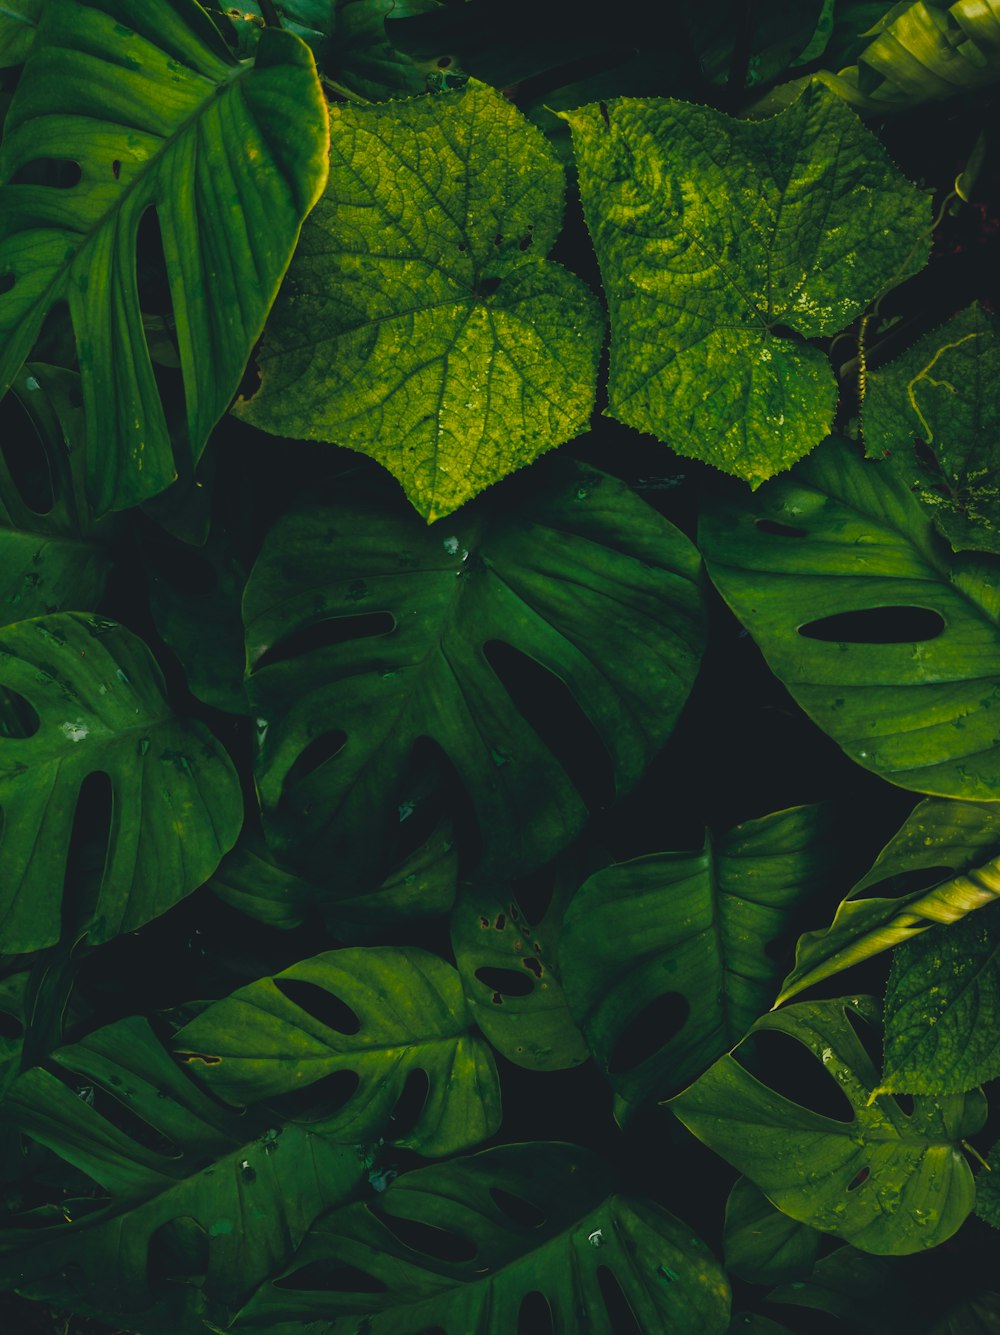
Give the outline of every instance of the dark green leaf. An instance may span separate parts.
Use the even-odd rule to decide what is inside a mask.
[[[27,55],[33,41],[45,0],[4,0],[0,7],[0,68],[21,63]]]
[[[780,1283],[809,1275],[818,1256],[823,1235],[817,1230],[798,1222],[776,1209],[756,1186],[746,1178],[740,1178],[733,1187],[726,1205],[724,1232],[724,1256],[727,1271],[746,1281],[756,1284]]]

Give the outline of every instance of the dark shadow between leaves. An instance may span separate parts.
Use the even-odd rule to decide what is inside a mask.
[[[658,1052],[681,1031],[690,1013],[690,1003],[684,995],[676,992],[668,992],[650,1001],[627,1025],[617,1039],[608,1062],[609,1075],[619,1075],[633,1070]]]

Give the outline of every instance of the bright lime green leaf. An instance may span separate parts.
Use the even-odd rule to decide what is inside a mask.
[[[562,1143],[532,1143],[494,1147],[477,1155],[408,1172],[391,1185],[380,1200],[332,1211],[316,1224],[283,1280],[263,1286],[234,1323],[236,1332],[267,1331],[269,1335],[299,1335],[305,1328],[318,1335],[407,1335],[440,1330],[445,1335],[513,1335],[528,1294],[541,1295],[548,1304],[554,1331],[586,1330],[588,1335],[619,1335],[621,1329],[606,1306],[600,1271],[611,1271],[641,1331],[724,1335],[729,1323],[729,1288],[718,1262],[686,1225],[649,1200],[618,1194],[610,1169],[589,1151]],[[414,1220],[477,1249],[473,1260],[438,1259],[407,1246],[396,1231]],[[375,1281],[362,1294],[348,1291],[349,1285],[309,1289],[307,1274],[333,1274],[354,1266]]]
[[[878,1007],[872,998],[802,1003],[763,1017],[750,1032],[779,1032],[804,1045],[841,1089],[853,1109],[852,1121],[836,1121],[781,1097],[751,1075],[733,1055],[724,1056],[693,1085],[669,1103],[686,1127],[756,1184],[779,1209],[793,1219],[841,1237],[867,1253],[900,1255],[934,1247],[954,1234],[971,1210],[976,1199],[972,1172],[960,1148],[961,1139],[978,1131],[986,1118],[986,1104],[981,1092],[935,1100],[918,1095],[908,1117],[889,1094],[870,1099],[879,1078],[848,1016],[851,1012],[865,1022],[878,1023]]]
[[[500,1119],[499,1089],[492,1055],[482,1039],[470,1033],[470,1017],[457,973],[449,964],[422,950],[370,947],[328,952],[250,984],[204,1010],[175,1036],[174,1047],[211,1092],[231,1103],[253,1103],[303,1089],[336,1072],[355,1072],[359,1084],[343,1106],[317,1123],[323,1134],[341,1141],[368,1141],[380,1136],[429,1156],[453,1153],[485,1139],[497,1129]],[[427,1100],[411,1130],[395,1137],[389,1120],[411,1073],[424,1071],[429,1082]],[[333,1019],[322,1002],[324,992],[342,1004]]]
[[[110,522],[94,522],[84,494],[83,418],[78,377],[70,371],[31,363],[17,375],[11,389],[24,411],[22,431],[8,429],[5,445],[34,447],[35,466],[30,473],[31,486],[22,492],[0,454],[0,623],[5,624],[53,612],[94,608],[103,592],[110,566]]]
[[[804,934],[799,940],[794,968],[783,984],[779,1004],[817,983],[890,948],[901,945],[934,926],[956,923],[967,914],[995,903],[1000,896],[1000,805],[927,799],[919,804],[867,873],[841,902],[829,927]]]
[[[0,737],[0,802],[4,815],[0,844],[0,950],[7,954],[43,948],[59,939],[64,879],[79,787],[90,774],[105,773],[110,781],[113,808],[106,858],[95,904],[82,928],[95,945],[142,926],[202,884],[237,838],[244,813],[238,780],[225,750],[201,723],[180,721],[165,700],[162,676],[146,646],[116,622],[67,613],[14,624],[3,630],[0,645],[0,687],[21,695],[34,715],[20,736]]]
[[[701,459],[756,485],[808,454],[831,430],[837,399],[835,377],[824,353],[804,340],[833,335],[853,320],[889,280],[918,271],[930,253],[930,200],[902,178],[878,142],[837,98],[815,86],[783,114],[761,123],[733,120],[713,109],[669,100],[620,99],[566,114],[573,131],[583,203],[609,303],[612,333],[608,412],[616,419],[657,436],[679,454]]]
[[[885,1002],[885,1067],[880,1088],[890,1092],[962,1093],[1000,1075],[1000,904],[994,904],[948,928],[925,934],[898,947],[894,953]]]
[[[788,478],[778,480],[752,499],[709,503],[700,525],[700,544],[716,586],[757,642],[769,664],[804,710],[859,764],[903,788],[944,796],[990,801],[1000,795],[1000,560],[950,552],[935,532],[927,512],[903,481],[873,461],[865,461],[848,442],[832,439]]]
[[[55,302],[67,301],[76,336],[86,417],[88,487],[97,512],[128,507],[160,492],[174,479],[178,460],[195,461],[235,390],[295,244],[302,218],[316,200],[326,175],[327,117],[311,53],[296,37],[279,31],[264,34],[255,63],[237,63],[203,9],[192,0],[50,0],[8,115],[0,171],[0,392],[12,382]],[[176,322],[185,399],[183,437],[173,442],[147,348],[135,268],[136,239],[141,220],[149,208],[156,208]],[[32,176],[54,163],[75,163],[81,177],[76,185],[16,184],[19,171]]]
[[[344,894],[362,892],[382,880],[419,791],[413,772],[417,743],[426,737],[439,744],[466,794],[484,846],[478,875],[496,880],[523,875],[556,855],[581,832],[588,808],[534,718],[525,718],[525,696],[509,694],[495,666],[498,643],[530,660],[552,690],[561,682],[597,733],[588,751],[620,795],[630,789],[671,733],[695,677],[704,640],[699,558],[690,541],[618,480],[558,457],[540,465],[525,488],[507,487],[448,522],[428,528],[406,506],[386,504],[384,489],[348,488],[342,481],[301,509],[287,512],[271,532],[250,577],[244,600],[250,696],[259,720],[257,779],[269,841],[281,858],[320,883],[335,871]]]
[[[33,42],[45,0],[0,0],[0,68],[17,65],[25,59]]]
[[[429,521],[450,513],[488,486],[588,428],[604,324],[595,297],[581,280],[545,257],[560,231],[565,188],[564,173],[542,135],[499,92],[472,84],[463,90],[369,108],[338,106],[331,109],[331,167],[326,193],[310,219],[271,318],[260,354],[261,388],[235,409],[241,417],[273,433],[337,442],[373,456],[398,478],[412,503]]]
[[[39,1066],[19,1077],[3,1106],[8,1122],[84,1175],[91,1194],[36,1209],[7,1222],[0,1243],[0,1280],[5,1290],[15,1284],[21,1293],[156,1335],[202,1330],[202,1317],[221,1322],[274,1272],[286,1266],[315,1220],[324,1211],[351,1198],[361,1182],[361,1163],[354,1148],[336,1146],[307,1127],[274,1120],[274,1114],[226,1112],[179,1069],[143,1019],[126,1019],[54,1054],[69,1085]],[[131,1116],[129,1133],[118,1128],[121,1103]]]
[[[863,414],[863,431],[868,454],[873,457],[888,456],[903,478],[930,509],[937,525],[956,551],[970,548],[1000,553],[1000,396],[1000,343],[996,320],[975,304],[921,340],[894,362],[869,374]]]
[[[768,1284],[803,1278],[810,1273],[818,1256],[823,1236],[818,1230],[797,1222],[777,1209],[751,1181],[740,1177],[732,1188],[726,1206],[723,1241],[725,1264],[729,1273],[754,1284]]]
[[[761,1013],[772,1006],[781,971],[766,952],[768,946],[785,938],[807,900],[835,885],[842,844],[831,806],[796,807],[741,824],[716,841],[707,836],[702,851],[653,854],[601,870],[583,885],[567,910],[560,948],[561,967],[569,1005],[600,1067],[609,1074],[614,1090],[631,1103],[679,1091],[742,1037]],[[632,1064],[622,1054],[622,1041],[650,1029],[649,1005],[673,1001],[677,1021],[652,1052]]]

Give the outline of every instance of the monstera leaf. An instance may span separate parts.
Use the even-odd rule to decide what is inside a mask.
[[[1000,404],[995,390],[1000,376],[1000,343],[996,320],[976,304],[926,336],[894,362],[869,374],[863,417],[865,444],[870,457],[888,457],[931,512],[936,524],[955,550],[972,548],[1000,554]]]
[[[757,1017],[773,1003],[781,972],[765,950],[788,935],[796,914],[810,898],[835,884],[841,860],[833,807],[815,806],[793,809],[745,822],[718,840],[707,837],[700,852],[654,854],[599,871],[582,886],[567,910],[560,946],[560,959],[567,999],[597,1061],[621,1096],[632,1102],[676,1092],[741,1039]]]
[[[987,1107],[981,1092],[935,1100],[918,1095],[908,1116],[890,1095],[873,1096],[879,1078],[849,1017],[856,1014],[862,1022],[878,1023],[878,1007],[872,998],[801,1003],[761,1018],[750,1033],[782,1033],[806,1047],[845,1094],[854,1116],[847,1122],[824,1116],[778,1094],[748,1072],[734,1054],[723,1057],[692,1086],[671,1101],[670,1107],[692,1132],[752,1180],[781,1211],[797,1221],[841,1237],[867,1253],[900,1255],[938,1246],[958,1229],[975,1204],[974,1178],[960,1148],[961,1139],[982,1129]]]
[[[119,1021],[54,1054],[54,1069],[32,1068],[18,1079],[3,1105],[6,1121],[80,1172],[88,1193],[38,1208],[6,1224],[0,1243],[0,1282],[26,1294],[159,1335],[202,1329],[202,1317],[220,1321],[274,1271],[287,1264],[314,1221],[324,1211],[351,1198],[363,1177],[357,1150],[333,1144],[307,1127],[273,1120],[275,1116],[226,1112],[177,1067],[143,1019]]]
[[[802,1278],[811,1272],[818,1256],[823,1237],[819,1231],[796,1221],[778,1210],[756,1186],[746,1178],[740,1178],[734,1185],[727,1201],[724,1228],[724,1252],[726,1269],[731,1274],[754,1284],[778,1283]]]
[[[335,1073],[353,1073],[357,1080],[343,1107],[322,1119],[323,1133],[342,1141],[374,1140],[379,1134],[427,1155],[443,1155],[471,1146],[494,1132],[499,1124],[499,1093],[492,1055],[482,1039],[470,1034],[470,1019],[457,973],[450,965],[423,950],[368,947],[330,952],[301,962],[270,978],[261,979],[212,1004],[176,1035],[173,1045],[211,1092],[231,1103],[252,1103],[300,1090]],[[425,1073],[428,1095],[411,1130],[394,1135],[388,1123],[409,1079],[419,1071]]]
[[[571,727],[590,738],[588,765],[610,760],[617,792],[629,790],[670,733],[693,681],[702,649],[703,615],[698,556],[690,542],[620,482],[563,459],[534,473],[529,491],[513,488],[430,530],[411,513],[341,484],[332,498],[286,514],[267,537],[244,597],[250,696],[259,717],[258,783],[269,840],[282,857],[317,880],[334,867],[344,889],[377,882],[390,840],[413,810],[408,767],[417,739],[431,739],[451,763],[477,820],[484,854],[480,875],[512,877],[544,863],[570,842],[583,825],[587,808],[557,755],[538,733],[537,693],[544,688],[565,712],[567,695],[580,707]],[[530,689],[501,679],[512,658],[530,674]]]
[[[868,872],[841,903],[829,927],[806,933],[798,943],[794,968],[782,985],[778,1005],[818,982],[890,948],[906,942],[932,927],[956,922],[966,915],[996,902],[1000,894],[1000,806],[929,799],[920,803]]]
[[[32,44],[45,0],[5,0],[0,9],[0,68],[15,65],[24,60]]]
[[[236,839],[243,817],[239,784],[228,755],[203,725],[178,719],[167,704],[160,672],[144,644],[117,623],[67,612],[7,626],[0,641],[0,686],[23,700],[27,725],[15,736],[0,736],[0,806],[5,817],[0,835],[0,941],[5,954],[39,949],[59,939],[64,879],[78,796],[89,775],[105,775],[112,796],[106,860],[88,921],[79,925],[95,945],[142,926],[204,882]]]
[[[686,1225],[648,1201],[618,1194],[610,1170],[589,1151],[559,1143],[504,1146],[403,1175],[378,1202],[337,1209],[318,1222],[285,1275],[262,1288],[237,1318],[235,1331],[266,1330],[271,1335],[290,1335],[307,1327],[320,1335],[343,1335],[363,1329],[369,1335],[399,1335],[434,1330],[446,1335],[509,1335],[517,1329],[567,1331],[585,1328],[590,1335],[614,1335],[628,1329],[692,1331],[724,1335],[729,1321],[729,1288],[717,1261]]]
[[[583,203],[609,303],[612,333],[608,413],[622,422],[655,435],[679,454],[701,459],[757,485],[807,454],[831,429],[837,398],[837,384],[825,353],[804,340],[836,334],[856,317],[888,281],[920,269],[929,252],[930,202],[898,173],[882,147],[835,97],[815,86],[782,115],[761,123],[732,120],[714,109],[667,100],[620,99],[565,113],[573,132]]]
[[[0,620],[5,624],[53,612],[95,607],[103,591],[110,563],[107,539],[111,536],[108,522],[95,522],[84,494],[82,403],[77,375],[67,370],[32,363],[15,377],[11,392],[23,411],[21,421],[7,430],[5,444],[9,448],[19,446],[32,460],[25,472],[15,477],[4,457],[0,454]]]
[[[701,548],[716,586],[758,643],[769,664],[805,711],[859,764],[898,785],[924,793],[977,800],[994,800],[1000,790],[1000,635],[994,586],[1000,575],[1000,559],[950,553],[938,537],[923,506],[902,480],[875,462],[864,461],[848,443],[834,438],[789,477],[775,482],[750,501],[710,505],[700,525]]]
[[[263,35],[255,62],[238,63],[196,0],[172,0],[151,7],[145,0],[49,0],[7,119],[0,169],[0,393],[11,383],[55,302],[67,301],[76,337],[86,421],[88,490],[98,512],[129,507],[163,490],[178,472],[175,457],[195,461],[235,390],[292,252],[302,220],[326,180],[327,114],[310,52],[294,35],[275,30]],[[156,209],[177,329],[185,402],[184,438],[172,443],[143,328],[135,258],[139,225],[149,209]]]
[[[302,241],[274,309],[258,360],[262,386],[237,412],[251,423],[274,433],[336,442],[369,454],[396,475],[413,504],[429,521],[445,515],[548,449],[586,431],[593,401],[604,322],[594,295],[580,279],[545,258],[560,231],[565,190],[564,172],[541,134],[500,94],[480,85],[399,104],[332,108],[331,172],[326,194],[303,230]]]

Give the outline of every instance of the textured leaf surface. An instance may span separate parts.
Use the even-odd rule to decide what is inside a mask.
[[[337,442],[369,454],[391,471],[428,521],[448,514],[496,481],[588,428],[604,323],[595,297],[581,280],[545,258],[561,229],[565,176],[543,136],[499,93],[478,85],[400,104],[331,108],[331,167],[326,193],[303,230],[302,240],[271,317],[259,358],[261,388],[236,410],[245,420],[274,433]]]
[[[885,1000],[885,1065],[881,1089],[935,1094],[964,1092],[1000,1076],[1000,904],[994,904],[944,929],[926,933],[895,949]]]
[[[804,710],[859,764],[902,787],[942,796],[992,801],[1000,791],[1000,559],[950,553],[907,485],[876,462],[863,460],[848,443],[833,438],[788,478],[777,480],[747,503],[714,503],[705,510],[699,529],[701,547],[715,585],[760,646],[769,664]],[[899,632],[885,626],[890,609],[905,608]],[[865,615],[843,623],[846,613]]]
[[[818,1256],[823,1235],[817,1230],[796,1221],[778,1210],[751,1181],[741,1177],[735,1184],[727,1200],[724,1228],[724,1255],[727,1272],[751,1283],[766,1284],[799,1279],[810,1273]]]
[[[831,806],[800,807],[742,823],[716,841],[707,835],[702,851],[658,854],[615,865],[592,876],[581,888],[567,910],[560,949],[564,985],[572,1013],[584,1031],[595,1058],[621,1096],[633,1102],[677,1092],[738,1041],[774,999],[781,973],[765,949],[788,934],[797,910],[836,881],[840,841]],[[622,1041],[654,1024],[646,1009],[667,999],[675,1004],[676,1021],[656,1049],[631,1066],[620,1054]]]
[[[803,934],[797,946],[795,966],[782,985],[780,1003],[828,977],[912,939],[929,928],[957,922],[970,913],[994,903],[1000,895],[1000,809],[998,805],[928,799],[920,803],[879,856],[873,866],[843,900],[828,927]]]
[[[621,1328],[605,1301],[609,1275],[624,1294],[641,1330],[695,1331],[720,1335],[728,1328],[729,1289],[718,1262],[685,1224],[646,1200],[617,1194],[611,1172],[591,1152],[564,1144],[525,1144],[501,1147],[406,1174],[393,1184],[378,1203],[333,1211],[317,1224],[290,1268],[297,1287],[266,1285],[240,1315],[235,1330],[265,1329],[273,1335],[293,1335],[308,1323],[317,1335],[349,1335],[361,1328],[371,1335],[409,1335],[438,1328],[446,1335],[512,1335],[528,1294],[541,1294],[548,1303],[554,1331],[574,1331],[585,1317],[588,1335],[617,1335]],[[305,1285],[309,1267],[318,1262],[331,1269],[355,1267],[371,1278],[364,1293],[309,1290]],[[459,1244],[469,1259],[453,1260],[423,1250],[421,1236],[407,1246],[406,1221],[418,1221]]]
[[[66,1082],[39,1066],[20,1076],[3,1107],[11,1124],[79,1171],[92,1194],[30,1211],[7,1224],[0,1239],[0,1272],[5,1288],[15,1282],[24,1293],[157,1335],[200,1329],[206,1315],[220,1321],[273,1273],[287,1264],[318,1214],[352,1197],[362,1177],[356,1150],[335,1145],[305,1127],[224,1111],[179,1070],[143,1019],[120,1020],[54,1055]]]
[[[977,1177],[976,1211],[978,1216],[993,1227],[1000,1230],[1000,1144],[994,1144],[987,1158],[990,1169],[989,1173],[982,1173]]]
[[[32,44],[45,0],[4,0],[0,7],[0,68],[19,64],[25,59]]]
[[[507,644],[563,683],[601,741],[587,748],[595,764],[610,760],[617,792],[627,792],[669,735],[694,680],[704,640],[698,556],[690,541],[617,480],[558,458],[533,476],[529,496],[515,488],[473,506],[451,522],[428,529],[410,512],[341,486],[332,499],[286,514],[268,536],[244,598],[250,695],[263,727],[256,774],[270,840],[280,855],[319,879],[333,866],[345,890],[377,883],[391,842],[412,809],[408,767],[418,738],[438,743],[470,800],[485,848],[481,875],[513,877],[543,863],[565,847],[584,825],[586,807],[558,758],[523,715],[522,701],[508,693],[485,651]],[[300,633],[329,637],[318,649],[304,646]]]
[[[253,1103],[299,1090],[337,1072],[355,1072],[359,1082],[343,1107],[321,1121],[323,1134],[341,1141],[365,1141],[381,1136],[430,1156],[452,1153],[483,1140],[496,1130],[500,1119],[499,1090],[492,1055],[482,1039],[470,1033],[470,1018],[456,970],[424,950],[367,947],[328,952],[292,966],[271,978],[260,979],[207,1008],[175,1036],[173,1049],[189,1062],[195,1075],[215,1094],[231,1103]],[[426,1072],[428,1096],[410,1132],[394,1137],[389,1120],[412,1072]],[[331,1019],[322,1001],[323,993],[342,1003]]]
[[[0,458],[0,620],[5,624],[52,612],[94,608],[104,589],[110,564],[110,522],[95,522],[84,494],[82,405],[78,377],[69,371],[32,363],[16,376],[11,390],[24,415],[5,432],[5,447],[33,451],[32,464],[18,484],[2,454]]]
[[[679,454],[701,459],[757,485],[809,453],[831,430],[837,398],[835,379],[824,353],[804,340],[837,333],[854,319],[889,279],[920,269],[929,252],[930,202],[899,174],[879,144],[835,97],[815,86],[779,117],[760,123],[733,120],[714,109],[667,100],[622,99],[569,113],[583,201],[609,304],[612,331],[608,410],[612,417],[660,438]]]
[[[134,262],[139,223],[149,208],[156,208],[176,324],[185,397],[184,438],[175,445],[187,461],[196,460],[237,385],[293,249],[301,223],[326,179],[326,114],[312,58],[304,44],[287,32],[265,33],[255,63],[237,63],[202,8],[192,0],[171,0],[151,7],[145,0],[50,0],[7,118],[0,165],[0,277],[0,391],[10,385],[54,303],[67,301],[75,330],[86,416],[88,487],[98,512],[131,506],[166,488],[177,473],[175,451],[147,347]],[[75,163],[81,176],[74,186],[17,184],[17,173],[37,163]]]
[[[113,807],[106,862],[89,925],[89,941],[95,945],[142,926],[204,882],[236,839],[242,820],[242,800],[236,774],[223,748],[201,723],[178,720],[164,698],[161,674],[145,645],[117,623],[67,613],[19,623],[4,629],[0,646],[0,686],[21,696],[38,717],[37,729],[26,736],[0,737],[0,804],[5,815],[0,842],[0,937],[5,954],[38,949],[59,939],[64,878],[78,792],[86,776],[103,772],[110,781]]]
[[[902,477],[929,507],[936,524],[956,551],[970,548],[1000,553],[1000,401],[996,392],[1000,376],[1000,343],[996,320],[976,304],[932,332],[896,360],[869,374],[862,427],[869,456],[888,455]]]
[[[750,1032],[776,1031],[804,1044],[840,1088],[853,1108],[852,1121],[836,1121],[782,1097],[751,1075],[733,1055],[724,1056],[670,1105],[687,1127],[753,1181],[780,1210],[801,1223],[833,1233],[868,1253],[900,1255],[934,1247],[952,1235],[971,1211],[975,1198],[973,1176],[958,1143],[981,1128],[986,1116],[986,1103],[980,1092],[934,1100],[918,1095],[908,1117],[889,1094],[868,1100],[879,1078],[848,1016],[849,1011],[870,1022],[878,1022],[877,1003],[865,998],[799,1004],[761,1018]]]

